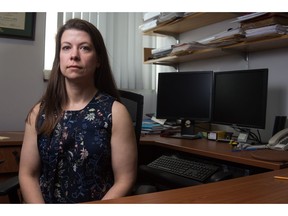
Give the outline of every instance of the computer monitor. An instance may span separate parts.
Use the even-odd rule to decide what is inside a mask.
[[[156,117],[162,119],[177,120],[181,120],[181,136],[189,136],[193,137],[195,134],[194,126],[195,122],[210,121],[211,117],[212,99],[213,75],[213,71],[187,71],[185,72],[165,72],[159,73],[158,80],[157,105],[156,110]]]
[[[212,118],[212,122],[217,124],[228,125],[235,127],[250,129],[250,128],[259,129],[265,129],[267,96],[268,80],[268,69],[251,69],[249,70],[242,70],[219,72],[214,72],[214,89]]]

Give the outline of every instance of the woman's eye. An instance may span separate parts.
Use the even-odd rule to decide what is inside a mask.
[[[70,48],[70,46],[62,46],[62,50],[69,50]]]
[[[90,51],[92,49],[88,46],[83,46],[79,49],[86,51]]]

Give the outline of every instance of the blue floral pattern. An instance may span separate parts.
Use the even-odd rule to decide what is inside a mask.
[[[111,138],[112,118],[112,105],[115,99],[107,94],[99,93],[94,97],[84,109],[77,111],[65,111],[61,119],[54,129],[53,134],[49,137],[42,135],[38,135],[38,146],[42,164],[40,179],[40,185],[43,196],[46,203],[75,203],[84,202],[101,199],[114,183],[111,161],[111,147],[110,142]],[[39,119],[40,123],[46,119],[43,113]]]

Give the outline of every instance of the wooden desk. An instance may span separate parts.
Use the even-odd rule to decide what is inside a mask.
[[[277,170],[264,173],[228,180],[213,183],[170,190],[159,192],[140,195],[123,197],[117,199],[88,202],[92,204],[116,203],[121,204],[136,203],[163,204],[184,203],[219,204],[241,203],[245,204],[252,203],[250,204],[277,203],[288,203],[288,180],[273,179],[275,175],[286,176],[288,177],[288,168],[285,169]]]
[[[24,134],[23,132],[18,131],[16,132],[0,132],[0,137],[10,137],[7,139],[0,139],[0,161],[4,161],[3,162],[0,167],[0,174],[15,173],[19,172],[18,171],[19,166],[18,166],[21,148],[23,140]]]
[[[0,132],[0,137],[8,137],[8,139],[0,139],[0,161],[2,161],[1,165],[0,166],[0,182],[11,177],[16,175],[18,173],[19,165],[20,153],[24,135],[24,132],[20,131],[15,131],[13,132]],[[8,203],[10,202],[8,197],[7,195],[5,196],[0,196],[0,203]]]
[[[263,168],[271,170],[275,170],[284,168],[288,167],[288,162],[280,162],[259,160],[252,156],[257,152],[263,152],[268,153],[272,156],[276,154],[281,154],[277,151],[273,150],[266,150],[246,151],[232,152],[231,146],[227,143],[220,142],[210,141],[206,139],[198,139],[194,140],[180,139],[161,137],[158,135],[148,135],[141,137],[141,142],[140,144],[144,146],[148,145],[157,146],[182,152],[185,152],[209,158],[218,159],[231,162]]]
[[[230,144],[211,141],[205,139],[193,140],[166,138],[155,135],[148,135],[150,136],[141,137],[141,146],[151,145],[179,151],[207,157],[239,163],[241,164],[254,166],[272,170],[263,173],[222,181],[170,190],[159,192],[140,195],[123,197],[117,199],[89,202],[92,204],[116,203],[120,204],[129,203],[147,203],[152,204],[185,203],[201,203],[208,204],[219,203],[223,204],[238,203],[288,203],[288,180],[284,180],[274,179],[274,176],[284,176],[288,177],[288,172],[287,163],[265,161],[256,159],[251,156],[251,152],[247,151],[237,152],[232,152]],[[259,151],[271,151],[269,150],[256,150]],[[274,151],[270,153],[275,153]]]
[[[0,139],[0,146],[6,146],[4,145],[14,146],[12,145],[17,146],[22,145],[24,134],[24,132],[22,131],[17,131],[5,132],[1,132],[0,130],[0,137],[8,137],[8,139]]]
[[[286,163],[263,161],[253,158],[249,152],[231,152],[231,147],[226,143],[219,143],[203,139],[201,140],[189,140],[166,138],[158,136],[149,136],[141,137],[141,145],[154,145],[167,148],[212,158],[230,161],[274,170],[269,172],[212,183],[201,185],[188,187],[160,192],[134,196],[129,196],[111,200],[88,202],[97,204],[110,203],[166,203],[253,203],[288,203],[288,180],[280,180],[272,178],[276,175],[288,177],[288,169],[281,169],[288,166]],[[23,139],[23,132],[0,132],[0,136],[7,136],[11,139],[0,140],[0,160],[4,159],[6,161],[0,167],[4,166],[8,159],[6,159],[7,154],[11,155],[14,148],[20,152]],[[7,152],[2,153],[5,148],[11,149]],[[11,160],[16,163],[15,158]],[[18,172],[18,164],[17,169]]]

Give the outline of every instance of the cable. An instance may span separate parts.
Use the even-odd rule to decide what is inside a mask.
[[[240,133],[242,132],[247,133],[248,133],[248,139],[256,142],[257,143],[263,144],[262,143],[261,136],[259,131],[257,128],[257,134],[256,134],[249,129],[245,128],[235,127],[237,126],[231,126],[234,130]]]

